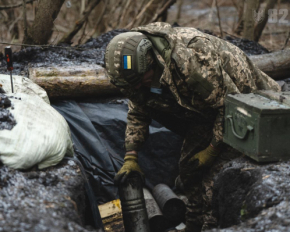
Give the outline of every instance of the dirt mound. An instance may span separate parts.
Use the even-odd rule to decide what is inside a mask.
[[[216,178],[214,186],[213,200],[214,214],[218,217],[221,228],[224,228],[244,222],[238,226],[234,226],[221,231],[267,231],[271,229],[277,231],[288,231],[290,228],[289,214],[290,182],[289,178],[290,172],[290,161],[286,162],[280,162],[268,164],[259,164],[247,158],[241,158],[229,162],[219,174]]]
[[[0,170],[0,224],[1,231],[81,231],[95,231],[88,227],[84,229],[86,200],[84,193],[84,184],[77,165],[72,161],[64,161],[61,165],[41,171],[29,171],[23,172],[10,169],[8,167],[1,165]]]

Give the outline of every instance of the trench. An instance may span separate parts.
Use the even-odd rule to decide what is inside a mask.
[[[243,229],[253,225],[246,221],[250,218],[257,218],[262,211],[278,206],[283,201],[287,202],[288,186],[289,182],[286,178],[289,173],[287,162],[274,164],[267,164],[263,165],[257,164],[246,158],[242,158],[228,163],[224,170],[216,177],[214,188],[213,206],[214,212],[219,219],[221,228],[228,227],[239,224]],[[125,32],[122,30],[115,30],[110,32],[106,33],[95,39],[91,39],[81,46],[74,48],[65,45],[61,48],[51,47],[43,49],[39,48],[27,48],[18,52],[13,54],[14,60],[15,61],[13,74],[28,76],[28,63],[30,67],[47,67],[55,65],[66,66],[97,64],[104,65],[103,61],[105,48],[111,39],[119,33]],[[29,180],[46,183],[44,179],[51,180],[50,175],[55,176],[55,172],[65,176],[64,172],[68,172],[77,179],[72,180],[76,187],[73,191],[64,190],[76,204],[80,215],[73,214],[70,220],[65,219],[65,221],[76,222],[73,226],[77,232],[82,230],[77,224],[82,225],[85,229],[89,231],[93,230],[94,221],[88,198],[83,196],[84,188],[81,186],[82,193],[75,194],[74,192],[81,185],[79,175],[76,171],[75,166],[69,164],[56,170],[50,170],[52,174],[39,173],[28,174]],[[112,180],[115,173],[112,170],[120,168],[122,161],[121,159],[111,160],[113,168],[111,171],[107,173],[97,166],[89,163],[87,157],[82,157],[81,160],[87,172],[96,198],[99,204],[115,199],[117,196],[117,190],[113,186]],[[155,158],[150,154],[147,156],[152,158],[150,165],[154,166],[154,171],[158,173],[158,176],[144,165],[144,168],[150,178],[156,181],[154,184],[165,182],[173,188],[174,177],[168,179],[168,175],[161,173],[160,167],[170,168],[175,177],[178,173],[177,164],[173,168],[172,163],[178,164],[178,157],[175,153],[170,156],[166,155]],[[96,109],[95,99],[79,100],[67,99],[57,102],[53,102],[53,106],[58,109],[61,114],[65,115],[68,111],[61,110],[65,103],[70,103],[65,107],[74,106],[78,114],[86,112],[90,115],[89,109]],[[245,50],[248,55],[268,52],[265,48],[254,42],[249,41],[227,36],[226,40]],[[123,100],[115,100],[114,103],[100,100],[103,104],[97,106],[99,112],[103,112],[101,106],[108,104],[115,104],[114,108],[121,107]],[[0,66],[1,73],[7,73],[3,56],[2,55]],[[31,227],[37,223],[31,222],[36,215],[23,219]],[[51,223],[52,228],[57,228],[57,224],[49,220],[43,223],[47,228]],[[5,172],[11,172],[11,179],[15,175],[21,175],[16,171],[8,170],[2,167]],[[86,150],[87,154],[100,154],[105,151]],[[169,147],[176,146],[177,148],[181,145],[181,140],[176,143],[164,145]],[[113,231],[117,231],[122,229],[120,224],[116,223]],[[155,132],[164,130],[160,126],[155,124]],[[163,166],[159,166],[166,157],[168,162]],[[58,182],[51,181],[48,185],[56,186]],[[65,204],[73,204],[69,206],[74,209],[74,204],[68,200]],[[57,217],[53,215],[53,211],[51,211],[52,218],[57,222]],[[97,125],[96,119],[93,119],[91,124]],[[44,204],[50,208],[52,203],[49,202]],[[87,130],[94,134],[93,128],[91,127]],[[277,208],[276,216],[281,219],[278,215],[280,211]],[[156,138],[154,135],[151,141],[151,145]],[[125,116],[125,108],[120,112]],[[108,179],[101,179],[104,175],[108,176]],[[80,136],[78,142],[85,139]],[[141,159],[141,163],[150,162]],[[272,223],[275,222],[275,217],[272,216]],[[124,127],[125,123],[122,121],[120,125]],[[254,201],[257,197],[263,200]],[[125,153],[122,149],[117,153]],[[262,192],[268,192],[264,197]],[[64,213],[71,216],[71,212]],[[110,144],[104,146],[108,149]],[[70,167],[75,167],[71,172]],[[107,128],[108,132],[113,128]],[[67,225],[63,225],[64,231]],[[63,203],[63,198],[59,200]],[[264,226],[268,226],[266,221]],[[157,180],[155,176],[160,177]],[[68,108],[70,112],[72,108]],[[112,111],[109,115],[113,115]],[[4,173],[1,178],[6,175]],[[1,184],[5,185],[5,181]]]

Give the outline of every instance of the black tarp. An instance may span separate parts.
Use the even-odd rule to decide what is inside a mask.
[[[76,154],[81,161],[88,174],[99,204],[118,198],[117,188],[114,186],[113,179],[116,173],[122,166],[125,152],[124,145],[127,111],[128,111],[127,100],[115,100],[99,102],[85,101],[62,100],[51,104],[67,121],[70,127],[73,141],[77,151]],[[150,127],[150,135],[139,154],[139,163],[146,177],[146,181],[153,186],[159,183],[164,183],[173,188],[174,180],[178,174],[178,163],[182,141],[180,136],[170,131],[152,119]]]

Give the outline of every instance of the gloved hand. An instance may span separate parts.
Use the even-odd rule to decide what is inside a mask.
[[[189,171],[192,172],[198,171],[204,168],[209,167],[212,165],[215,159],[218,155],[220,152],[220,150],[216,148],[211,145],[209,145],[206,149],[201,151],[193,156],[193,157],[189,159],[187,166]]]
[[[211,145],[206,148],[206,149],[201,151],[182,164],[181,163],[180,172],[180,179],[185,188],[187,188],[187,189],[195,183],[196,183],[202,180],[202,174],[201,170],[212,165],[215,159],[218,155],[220,151],[219,149],[215,148]]]
[[[124,159],[125,161],[122,167],[119,171],[115,176],[114,181],[115,185],[122,184],[124,183],[129,175],[135,174],[139,174],[144,184],[144,175],[138,164],[138,160],[137,155],[131,155],[127,153],[126,154]]]

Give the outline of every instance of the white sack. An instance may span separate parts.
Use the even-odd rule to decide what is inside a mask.
[[[49,98],[48,97],[46,91],[38,85],[33,82],[29,79],[23,76],[12,75],[13,81],[13,87],[14,93],[23,93],[34,96],[36,95],[42,98],[46,103],[50,104]],[[0,84],[2,84],[3,88],[6,93],[12,93],[11,86],[11,82],[10,75],[6,75],[0,74]]]
[[[22,100],[11,98],[10,99],[15,109],[8,108],[14,117],[17,123],[12,130],[0,130],[0,158],[3,163],[8,166],[15,169],[27,169],[37,164],[40,169],[55,165],[61,161],[65,155],[72,156],[73,154],[73,144],[71,139],[69,126],[63,117],[53,108],[39,97],[21,93],[14,94],[8,94],[21,99]]]

